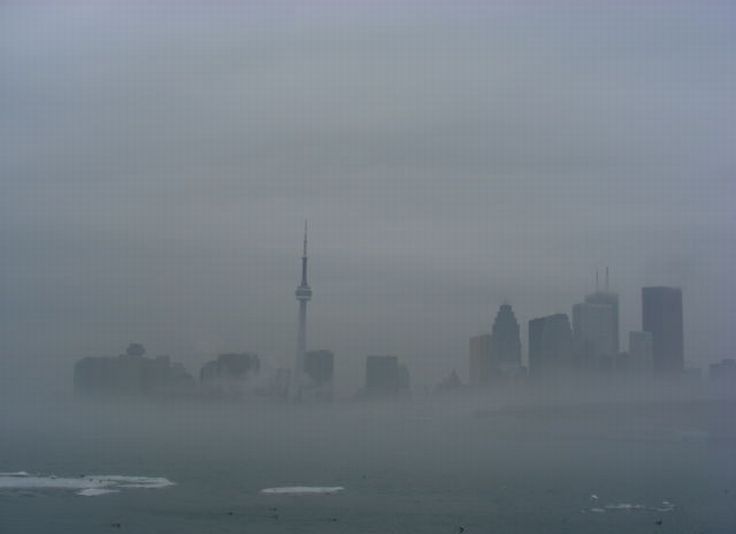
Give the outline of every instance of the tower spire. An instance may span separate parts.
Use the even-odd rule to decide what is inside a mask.
[[[304,224],[304,231],[303,252],[303,257],[307,257],[307,234],[308,232],[307,219],[305,219]]]
[[[307,253],[307,221],[305,218],[304,231],[303,251],[302,262],[302,272],[301,287],[305,287],[308,288],[307,275],[307,260],[308,262]]]

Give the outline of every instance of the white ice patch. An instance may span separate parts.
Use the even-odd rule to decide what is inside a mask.
[[[615,503],[613,504],[609,504],[605,505],[605,509],[610,510],[639,510],[646,509],[645,505],[626,503]]]
[[[84,489],[77,492],[76,494],[82,496],[97,496],[106,494],[119,492],[120,491],[115,489],[95,488],[87,488],[89,489]]]
[[[121,476],[123,475],[105,475],[103,476],[93,476],[94,479],[108,481],[122,488],[133,488],[154,489],[158,489],[174,485],[174,483],[163,477]]]
[[[96,496],[120,491],[121,488],[126,489],[130,488],[157,489],[175,485],[169,480],[162,477],[153,477],[110,475],[87,475],[73,478],[66,477],[31,475],[26,472],[22,471],[14,473],[0,473],[0,490],[7,489],[13,490],[24,489],[49,489],[76,490],[77,495],[88,496]]]
[[[675,507],[671,502],[665,500],[658,506],[649,506],[641,504],[629,503],[609,503],[600,508],[600,506],[588,509],[590,512],[603,513],[610,511],[645,511],[668,512],[674,511]],[[597,501],[598,497],[594,495],[591,495],[591,500]]]
[[[344,487],[339,486],[331,487],[303,486],[292,486],[290,487],[278,487],[262,489],[260,493],[265,494],[299,495],[323,494],[333,494],[344,490]]]

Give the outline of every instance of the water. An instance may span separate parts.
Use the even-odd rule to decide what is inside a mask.
[[[0,489],[0,533],[85,533],[115,531],[150,533],[336,532],[417,533],[531,532],[736,533],[736,433],[733,402],[708,402],[637,406],[595,406],[584,408],[531,408],[495,411],[477,403],[441,404],[425,401],[416,403],[349,405],[326,407],[135,404],[131,405],[62,403],[25,405],[6,403],[0,409],[0,472],[26,471],[33,475],[67,477],[106,475],[165,477],[176,484],[168,487],[115,487],[116,492],[87,497],[59,488]],[[339,492],[311,494],[268,494],[260,490],[288,486],[344,487]]]

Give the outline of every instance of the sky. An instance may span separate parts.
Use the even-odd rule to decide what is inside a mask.
[[[733,282],[736,175],[736,9],[728,2],[524,2],[314,1],[154,2],[4,2],[0,6],[0,381],[5,387],[39,377],[37,383],[69,388],[72,362],[83,356],[119,354],[132,341],[142,342],[151,354],[169,354],[195,372],[204,361],[224,351],[255,351],[275,366],[291,363],[296,345],[297,304],[295,298],[304,218],[310,225],[309,347],[335,350],[338,378],[347,388],[359,386],[366,354],[395,354],[409,364],[416,385],[434,382],[454,369],[467,374],[467,338],[489,330],[499,304],[511,302],[525,334],[528,319],[569,310],[594,288],[595,269],[611,268],[611,286],[621,294],[622,346],[629,330],[641,329],[640,287],[650,285],[678,285],[684,291],[686,359],[697,365],[736,355],[736,302]]]

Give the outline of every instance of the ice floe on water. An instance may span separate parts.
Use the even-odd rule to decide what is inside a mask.
[[[119,487],[124,488],[133,488],[156,489],[162,488],[174,485],[174,483],[163,477],[124,476],[120,475],[106,475],[104,476],[94,476],[95,479],[102,479],[113,483]]]
[[[643,505],[639,504],[623,503],[614,503],[610,504],[606,504],[604,508],[607,510],[644,510],[648,508]]]
[[[328,487],[314,486],[290,486],[288,487],[278,487],[262,489],[261,494],[298,495],[329,494],[333,494],[344,490],[345,488],[341,486]]]
[[[630,503],[620,502],[622,503],[611,503],[601,506],[599,505],[589,509],[587,511],[595,513],[600,513],[622,511],[643,511],[666,512],[671,512],[676,508],[670,501],[664,500],[657,506],[650,506],[642,504]],[[590,500],[597,503],[599,499],[597,495],[591,494]]]
[[[106,494],[111,493],[116,493],[120,491],[115,489],[97,488],[87,488],[77,492],[77,495],[84,496],[97,496]]]
[[[0,490],[49,489],[76,491],[77,495],[86,496],[97,496],[117,492],[123,489],[139,488],[144,489],[158,489],[174,485],[174,482],[162,477],[127,476],[119,475],[83,475],[76,477],[58,477],[54,475],[32,475],[24,471],[9,473],[0,473]]]

